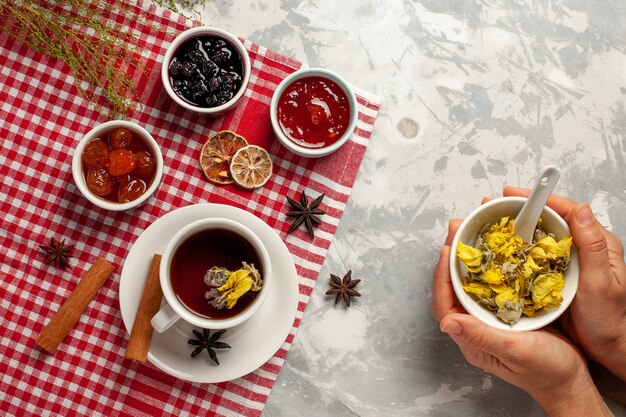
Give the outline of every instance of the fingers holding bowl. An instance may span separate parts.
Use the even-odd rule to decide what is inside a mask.
[[[451,245],[455,235],[459,228],[462,223],[462,219],[456,218],[454,218],[449,221],[448,228],[448,233],[446,238],[445,245],[449,246]]]
[[[556,194],[552,194],[547,202],[547,206],[551,208],[569,223],[571,219],[570,218],[577,205],[577,202],[569,198]],[[509,186],[505,186],[503,193],[503,197],[522,197],[527,198],[532,190],[525,188]]]
[[[576,214],[583,210],[590,210],[587,203],[579,203],[569,198],[557,194],[553,194],[548,201],[547,205],[554,210],[570,224],[578,217]],[[602,231],[607,241],[609,247],[609,251],[613,254],[615,259],[623,260],[624,254],[623,243],[617,236],[602,226]],[[503,195],[506,197],[512,196],[527,197],[531,189],[508,186],[503,189]],[[490,199],[484,198],[482,202],[483,204]]]
[[[457,231],[462,222],[462,219],[451,219],[449,223],[448,234],[445,242],[441,249],[438,263],[434,271],[432,303],[432,314],[438,320],[451,313],[464,313],[465,311],[459,302],[455,294],[450,275],[449,265],[450,261],[451,245]]]

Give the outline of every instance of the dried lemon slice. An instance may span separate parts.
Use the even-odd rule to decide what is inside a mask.
[[[224,185],[233,183],[229,168],[230,162],[236,151],[248,145],[247,139],[231,131],[220,131],[209,138],[201,149],[199,158],[200,166],[204,174],[209,181],[215,184]]]
[[[273,166],[270,156],[266,150],[256,145],[248,145],[238,150],[231,158],[230,170],[230,174],[235,183],[245,188],[250,189],[262,186],[267,182],[271,175]]]

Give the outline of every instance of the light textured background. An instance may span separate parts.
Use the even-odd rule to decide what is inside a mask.
[[[292,348],[265,407],[264,417],[311,416],[540,416],[544,414],[525,393],[466,364],[456,347],[439,329],[430,312],[432,272],[450,217],[464,217],[486,196],[500,196],[503,185],[531,186],[539,169],[552,163],[563,170],[556,192],[590,203],[605,226],[626,240],[626,3],[622,0],[466,0],[215,0],[198,9],[202,21],[232,32],[314,66],[324,67],[342,74],[349,82],[384,97],[384,105],[349,203]],[[348,310],[335,307],[325,295],[329,273],[342,274],[349,269],[363,281],[359,287],[364,296]],[[626,416],[626,409],[612,402],[612,407],[617,416]]]

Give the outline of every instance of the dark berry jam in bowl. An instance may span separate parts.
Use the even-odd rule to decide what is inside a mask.
[[[227,329],[241,324],[253,317],[268,296],[272,278],[272,267],[268,251],[261,239],[249,228],[233,220],[222,218],[206,218],[189,223],[180,229],[168,242],[163,253],[159,268],[160,282],[164,297],[167,302],[151,320],[152,327],[158,332],[163,332],[180,319],[199,327],[211,329]],[[215,269],[235,271],[242,267],[243,262],[247,266],[252,265],[259,274],[259,288],[251,288],[232,305],[223,305],[215,304],[212,273]]]
[[[176,103],[189,110],[211,116],[220,116],[235,107],[244,95],[250,76],[250,61],[247,51],[239,39],[226,31],[206,26],[189,29],[177,36],[167,50],[162,64],[161,75],[164,87],[168,94]]]
[[[114,120],[96,126],[82,138],[75,149],[72,159],[72,174],[78,189],[88,200],[97,206],[112,211],[121,211],[135,208],[145,203],[156,190],[160,184],[163,172],[163,160],[161,151],[155,139],[142,127],[132,122],[119,120]]]
[[[272,97],[270,109],[270,117],[274,132],[281,144],[294,153],[306,157],[320,157],[328,155],[339,149],[350,137],[355,127],[358,116],[356,96],[347,82],[337,74],[323,69],[314,68],[299,70],[285,78],[278,86]]]

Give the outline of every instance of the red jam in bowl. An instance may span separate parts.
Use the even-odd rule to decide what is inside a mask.
[[[280,96],[277,107],[277,118],[282,131],[293,142],[303,147],[310,148],[320,148],[330,146],[342,137],[346,131],[350,122],[350,107],[347,95],[338,84],[331,80],[317,76],[311,76],[298,79],[289,85]]]

